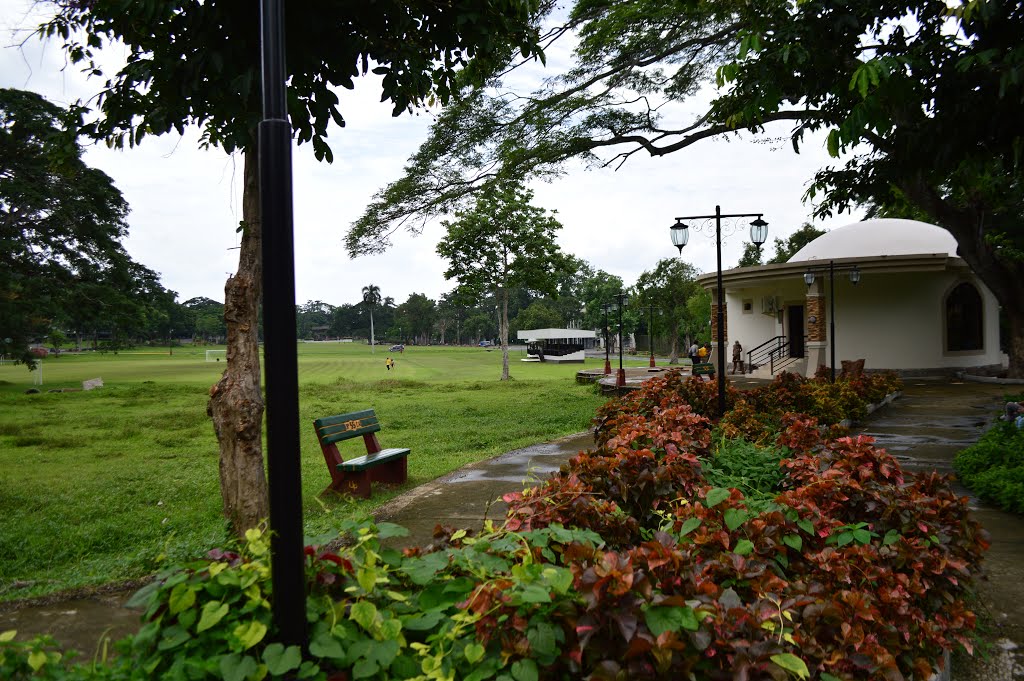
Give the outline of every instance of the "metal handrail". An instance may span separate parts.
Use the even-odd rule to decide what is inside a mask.
[[[770,365],[770,372],[774,376],[777,368],[782,368],[795,362],[799,358],[789,356],[790,342],[786,336],[776,336],[747,352],[748,359],[747,364],[748,369],[755,366],[759,366],[767,361]],[[807,340],[805,336],[804,343],[804,356],[806,357]]]
[[[779,352],[781,348],[788,346],[785,336],[776,336],[761,344],[747,352],[747,367],[761,366],[767,360],[774,366],[774,355]]]

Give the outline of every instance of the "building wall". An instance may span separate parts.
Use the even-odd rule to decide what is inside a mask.
[[[835,308],[836,362],[864,358],[867,369],[925,369],[996,365],[1002,361],[998,345],[998,306],[992,293],[972,275],[965,271],[909,273],[864,273],[858,286],[851,285],[846,272],[835,273]],[[774,337],[786,334],[786,314],[790,305],[807,305],[807,287],[800,278],[791,275],[765,286],[726,290],[728,346],[739,340],[745,352]],[[982,296],[984,340],[983,350],[951,353],[945,351],[945,300],[951,290],[962,281],[972,282]],[[822,300],[824,335],[831,334],[829,293],[826,272]],[[776,297],[784,314],[767,315],[762,313],[762,299],[767,296]],[[831,349],[826,343],[823,362],[829,362]],[[805,334],[808,320],[814,310],[805,309]],[[750,301],[753,309],[744,313],[744,301]]]

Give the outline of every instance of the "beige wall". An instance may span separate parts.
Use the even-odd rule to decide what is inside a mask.
[[[994,297],[978,280],[967,272],[943,271],[910,273],[864,273],[857,287],[850,283],[846,271],[835,274],[836,360],[864,358],[866,368],[918,369],[967,367],[1000,364],[1001,356],[998,346],[998,307]],[[746,352],[775,336],[786,335],[786,325],[773,316],[762,314],[762,297],[769,296],[780,298],[784,309],[789,304],[806,304],[807,288],[800,277],[791,275],[764,286],[726,290],[728,346],[738,339]],[[945,353],[945,299],[949,292],[962,281],[971,281],[981,293],[984,307],[984,348],[980,352]],[[825,333],[831,333],[827,282],[824,289]],[[743,301],[752,301],[752,312],[743,313]],[[828,361],[831,349],[827,344],[824,350],[824,361]]]

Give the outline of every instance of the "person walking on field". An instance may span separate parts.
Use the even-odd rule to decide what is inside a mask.
[[[742,351],[742,347],[739,341],[737,339],[732,347],[733,374],[743,373]]]
[[[393,368],[395,364],[394,360],[390,357],[387,357],[385,362],[387,370],[389,371]]]
[[[691,363],[697,363],[698,357],[698,346],[695,340],[691,345],[688,353]]]

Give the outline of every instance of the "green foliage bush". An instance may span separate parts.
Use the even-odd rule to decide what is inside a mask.
[[[341,527],[344,543],[315,540],[306,550],[308,652],[274,642],[267,538],[252,530],[245,544],[165,571],[135,599],[146,606],[143,630],[117,644],[118,657],[103,665],[70,665],[30,645],[0,639],[0,670],[22,679],[33,669],[47,678],[166,679],[450,679],[512,681],[576,678],[605,679],[726,678],[927,679],[944,648],[967,646],[976,620],[964,597],[988,541],[965,505],[938,475],[904,476],[897,462],[865,437],[828,437],[812,417],[784,415],[778,436],[769,448],[726,440],[712,446],[711,424],[673,394],[648,391],[634,399],[645,411],[614,405],[605,411],[594,451],[581,452],[543,484],[504,496],[510,507],[503,527],[488,524],[479,535],[439,527],[431,547],[400,552],[383,548],[380,539],[403,531],[394,525],[347,522]],[[702,386],[681,386],[701,397]]]
[[[1013,422],[1000,420],[973,445],[959,452],[954,459],[954,467],[961,481],[981,499],[1012,512],[1024,513],[1024,429],[1017,428]],[[1021,397],[1007,399],[1020,402]]]

